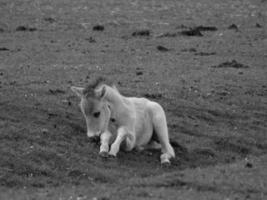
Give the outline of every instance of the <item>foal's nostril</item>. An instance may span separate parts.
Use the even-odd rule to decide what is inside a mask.
[[[92,115],[96,118],[98,118],[100,116],[100,112],[96,112]]]

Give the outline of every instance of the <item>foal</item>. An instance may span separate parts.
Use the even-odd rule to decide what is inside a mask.
[[[120,147],[127,151],[131,151],[134,148],[138,149],[151,148],[161,148],[162,153],[160,157],[162,165],[170,163],[170,159],[175,157],[174,150],[170,144],[165,113],[162,107],[157,103],[144,98],[126,97],[120,94],[116,87],[105,84],[102,79],[98,79],[92,84],[85,88],[77,87],[71,87],[71,90],[77,94],[81,98],[80,107],[85,118],[87,127],[87,136],[89,137],[100,136],[101,145],[100,146],[100,156],[112,156],[116,157]],[[160,144],[155,141],[153,134],[155,134]]]

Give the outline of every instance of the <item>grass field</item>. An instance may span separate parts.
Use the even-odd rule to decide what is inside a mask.
[[[267,37],[266,33],[267,1],[261,0],[204,0],[200,1],[186,0],[119,0],[115,1],[93,0],[19,0],[1,0],[0,7],[0,200],[53,199],[69,200],[154,199],[208,200],[267,199],[267,193],[267,55]],[[134,152],[119,152],[117,159],[104,159],[98,156],[99,144],[87,138],[85,122],[78,107],[78,98],[70,90],[70,86],[84,86],[93,78],[101,75],[112,79],[124,96],[142,96],[158,102],[163,106],[166,112],[171,140],[176,153],[176,157],[169,168],[161,167],[159,159],[160,152],[156,151]]]

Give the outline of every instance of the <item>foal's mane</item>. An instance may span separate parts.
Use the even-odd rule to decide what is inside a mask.
[[[96,95],[95,94],[95,89],[104,84],[109,86],[113,86],[115,84],[112,84],[107,78],[100,76],[102,77],[98,77],[91,80],[90,82],[85,88],[83,92],[83,96],[84,94],[87,97]]]

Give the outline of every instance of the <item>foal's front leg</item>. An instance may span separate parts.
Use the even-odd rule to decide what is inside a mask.
[[[103,157],[107,157],[108,156],[109,148],[109,142],[112,135],[111,134],[109,131],[105,131],[105,132],[101,134],[100,138],[100,142],[101,142],[99,155]]]
[[[135,141],[134,137],[129,131],[126,127],[120,127],[118,130],[117,136],[114,142],[111,146],[109,153],[110,156],[116,157],[117,154],[120,149],[120,146],[123,141],[126,140],[126,150],[131,150],[134,146]]]

